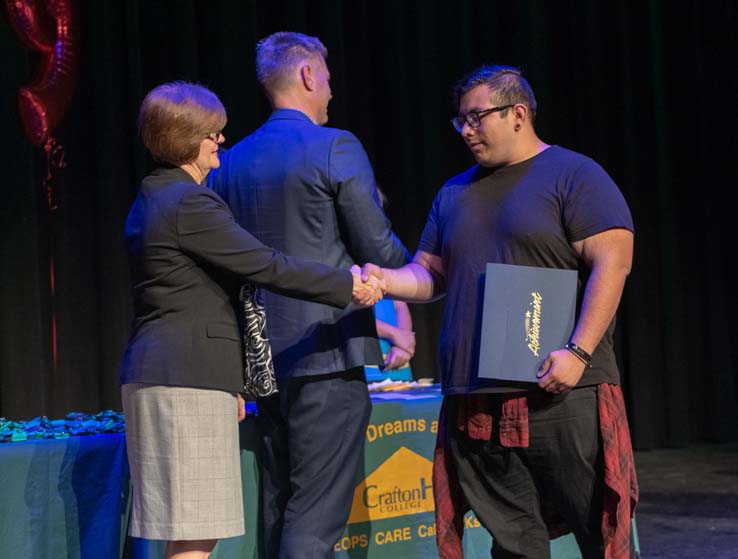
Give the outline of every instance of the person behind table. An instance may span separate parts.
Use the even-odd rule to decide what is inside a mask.
[[[549,558],[548,510],[541,503],[550,504],[574,534],[585,559],[604,557],[605,545],[612,557],[628,557],[631,506],[637,493],[631,446],[613,347],[614,317],[632,261],[633,224],[628,206],[615,184],[600,166],[588,157],[538,139],[534,126],[537,106],[533,91],[518,69],[504,66],[482,66],[463,79],[457,87],[458,116],[452,122],[478,163],[447,182],[436,196],[413,262],[399,270],[384,270],[389,295],[410,300],[429,300],[446,294],[446,301],[440,352],[444,399],[434,471],[439,550],[442,556],[460,552],[459,534],[449,518],[464,499],[493,537],[494,558]],[[539,385],[525,391],[502,382],[478,378],[479,328],[485,269],[487,262],[578,270],[578,317],[568,345],[549,354],[538,371]],[[604,462],[609,467],[608,486],[620,499],[605,499]],[[364,273],[383,274],[369,266]]]
[[[278,32],[258,42],[256,56],[257,77],[274,110],[265,123],[224,154],[222,167],[211,177],[210,186],[227,201],[238,222],[253,231],[259,239],[289,254],[300,254],[331,265],[348,266],[355,262],[373,262],[395,267],[405,264],[411,256],[391,230],[389,222],[379,204],[372,167],[360,142],[348,131],[325,127],[331,95],[330,74],[326,63],[327,51],[317,38],[294,32]],[[266,448],[262,472],[262,513],[264,557],[308,559],[333,557],[333,547],[345,529],[363,463],[363,444],[371,410],[363,366],[383,363],[371,310],[339,311],[318,304],[296,301],[268,293],[265,299],[279,394],[257,400],[259,429]]]
[[[398,381],[412,381],[413,379],[410,361],[415,352],[415,334],[412,323],[412,317],[407,303],[399,300],[382,299],[374,306],[375,322],[382,352],[384,359],[384,370],[376,366],[365,366],[367,382],[380,382],[387,379]],[[379,186],[377,189],[382,208],[386,209],[388,199]]]
[[[350,304],[354,292],[356,302],[372,304],[378,296],[347,271],[286,256],[265,246],[236,224],[223,199],[201,185],[211,169],[219,166],[218,146],[224,141],[225,111],[217,96],[203,86],[176,81],[153,88],[142,103],[138,123],[143,143],[159,167],[144,179],[126,220],[125,233],[133,291],[133,327],[121,367],[122,400],[126,421],[126,439],[133,491],[130,531],[131,536],[166,541],[166,557],[207,557],[219,539],[244,534],[244,526],[237,421],[244,417],[241,337],[233,304],[244,282],[340,308]]]

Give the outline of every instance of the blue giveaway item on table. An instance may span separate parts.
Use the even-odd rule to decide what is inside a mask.
[[[537,382],[536,373],[550,352],[564,347],[569,340],[575,324],[577,274],[576,270],[568,270],[488,263],[486,270],[478,373],[478,377],[519,382]]]

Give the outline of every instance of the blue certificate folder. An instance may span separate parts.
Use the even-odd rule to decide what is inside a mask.
[[[564,347],[570,338],[575,322],[577,271],[488,263],[486,268],[478,377],[522,382],[537,382],[536,372],[550,352]]]

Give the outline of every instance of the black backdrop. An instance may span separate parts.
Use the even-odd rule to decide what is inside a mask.
[[[147,163],[134,131],[135,113],[145,93],[153,86],[175,78],[202,82],[218,93],[228,109],[227,144],[254,130],[269,113],[254,77],[254,43],[276,30],[297,30],[319,36],[328,48],[334,98],[330,107],[330,125],[350,129],[363,141],[390,202],[388,213],[400,238],[414,250],[434,194],[444,180],[474,162],[449,124],[451,86],[463,73],[484,62],[522,66],[539,100],[538,128],[542,139],[591,155],[609,171],[628,199],[637,227],[635,264],[620,308],[617,338],[635,445],[639,448],[738,439],[736,360],[736,296],[727,268],[735,257],[736,123],[738,30],[738,4],[730,0],[702,2],[479,1],[456,0],[288,1],[111,0],[79,3],[81,66],[75,98],[56,135],[65,147],[67,164],[56,182],[59,209],[50,216],[40,186],[44,171],[43,154],[25,140],[15,106],[16,89],[30,80],[34,58],[18,44],[6,21],[0,18],[0,46],[4,69],[0,78],[3,168],[0,249],[0,415],[16,419],[120,407],[116,371],[127,336],[130,306],[121,226]],[[443,305],[412,306],[419,342],[413,369],[424,377],[434,374],[436,341]],[[57,319],[58,367],[52,367],[50,320],[53,308]],[[56,297],[49,297],[49,257],[56,262]]]

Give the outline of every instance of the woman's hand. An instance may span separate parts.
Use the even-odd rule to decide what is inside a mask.
[[[357,305],[364,307],[370,307],[383,298],[386,286],[383,280],[378,278],[374,275],[367,276],[366,279],[363,278],[361,269],[357,266],[353,265],[350,270],[353,276],[354,281],[352,294],[353,302]]]
[[[238,421],[240,422],[245,419],[246,415],[245,406],[245,401],[241,394],[237,394],[238,406]]]

